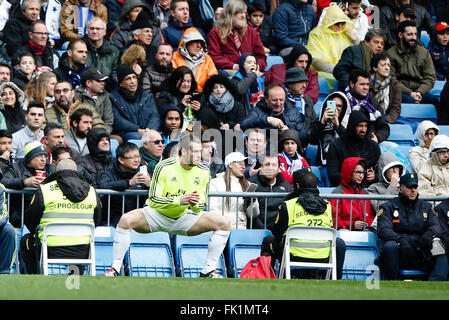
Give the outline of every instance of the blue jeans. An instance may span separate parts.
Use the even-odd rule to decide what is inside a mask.
[[[14,228],[10,223],[6,223],[0,231],[0,274],[6,274],[10,273],[11,268],[16,252],[16,232]]]
[[[429,94],[423,94],[422,97],[421,104],[433,104],[437,109],[438,111],[439,101],[438,97],[435,96],[430,94]],[[412,104],[416,102],[415,101],[411,96],[406,94],[402,94],[402,103]]]

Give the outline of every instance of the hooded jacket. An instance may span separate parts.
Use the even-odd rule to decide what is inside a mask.
[[[363,201],[365,200],[342,199],[338,199],[338,212],[337,209],[337,199],[329,199],[331,205],[332,203],[334,223],[337,229],[348,229],[353,230],[355,221],[365,221],[369,227],[375,218],[376,213],[371,204],[370,200]],[[367,194],[362,190],[363,186],[366,181],[366,174],[361,185],[354,185],[351,181],[353,170],[361,161],[365,163],[365,159],[358,157],[349,157],[344,160],[342,165],[341,180],[339,186],[331,193],[340,194]]]
[[[183,37],[177,51],[174,52],[172,60],[173,68],[175,69],[181,66],[186,66],[191,69],[195,77],[198,92],[201,92],[207,80],[213,75],[218,74],[218,72],[212,59],[208,53],[206,43],[200,32],[195,28],[191,27],[184,31]],[[187,44],[192,41],[201,41],[203,49],[202,57],[198,59],[194,59],[187,50]]]
[[[377,174],[378,182],[370,185],[367,190],[367,193],[371,194],[384,195],[398,195],[399,191],[399,185],[395,186],[391,186],[389,181],[386,176],[386,172],[391,168],[395,166],[400,166],[400,171],[399,176],[405,175],[406,171],[406,166],[402,163],[399,160],[393,153],[389,152],[385,152],[380,155],[379,161],[377,165]],[[371,200],[374,207],[377,211],[380,205],[387,201],[379,200]]]
[[[307,54],[309,59],[308,64],[305,70],[306,75],[309,80],[307,83],[306,89],[303,95],[310,97],[314,103],[318,102],[320,89],[318,79],[318,73],[310,68],[312,61],[312,56],[304,45],[298,44],[293,47],[284,64],[276,64],[271,67],[264,75],[265,81],[264,79],[265,85],[267,85],[272,82],[284,83],[287,70],[292,67],[299,56],[303,54]]]
[[[434,129],[438,135],[439,131],[439,128],[433,121],[425,120],[418,125],[417,133],[419,144],[418,146],[412,147],[409,151],[409,159],[412,171],[418,173],[419,173],[424,163],[430,159],[430,149],[429,151],[430,144],[427,148],[425,145],[425,133],[430,129]]]
[[[236,95],[236,90],[234,87],[232,82],[226,77],[222,75],[218,74],[209,78],[206,82],[203,91],[204,96],[208,106],[213,111],[218,122],[225,124],[229,124],[231,130],[236,124],[241,122],[245,117],[245,109],[241,102],[235,99]],[[229,111],[223,113],[217,110],[217,109],[211,101],[210,103],[210,97],[212,94],[213,88],[216,83],[219,83],[225,86],[226,90],[234,97],[234,103],[232,107]]]
[[[293,185],[293,172],[301,169],[309,167],[309,165],[304,157],[302,157],[300,153],[302,148],[298,133],[294,130],[289,129],[282,133],[279,139],[279,149],[280,153],[279,155],[280,169],[280,173],[283,178],[288,182]],[[292,140],[296,143],[297,147],[296,158],[291,159],[288,154],[284,152],[283,147],[285,141]]]
[[[335,139],[330,144],[327,156],[327,170],[331,186],[337,186],[340,182],[342,178],[342,166],[344,159],[351,157],[359,157],[367,160],[367,169],[374,168],[377,163],[381,153],[379,145],[374,141],[370,139],[368,135],[371,125],[368,119],[364,113],[360,111],[352,111],[349,117],[348,125],[345,132],[342,136]],[[368,122],[368,127],[367,134],[361,140],[356,133],[356,126],[361,122]]]
[[[329,95],[324,101],[321,107],[319,118],[312,125],[310,132],[310,143],[318,146],[317,165],[326,165],[327,161],[327,155],[331,142],[338,137],[340,137],[344,134],[348,124],[349,117],[351,110],[349,106],[349,102],[345,94],[342,92],[337,91]],[[343,108],[339,118],[339,126],[337,127],[329,120],[323,125],[321,121],[324,115],[324,112],[327,107],[327,102],[337,96],[343,100]]]
[[[449,162],[445,164],[442,164],[439,159],[436,151],[441,148],[449,149],[449,137],[441,134],[434,137],[430,145],[430,159],[422,165],[421,169],[418,174],[418,182],[419,194],[427,196],[449,196]]]
[[[297,44],[307,45],[308,36],[315,23],[316,16],[313,9],[312,5],[294,0],[288,0],[281,3],[276,9],[273,14],[274,43],[281,49],[294,46]]]
[[[44,184],[56,180],[65,197],[72,202],[78,203],[84,200],[88,195],[90,188],[89,183],[81,176],[77,172],[69,170],[63,170],[54,173],[46,178],[42,183]],[[41,188],[38,188],[36,195],[31,205],[28,207],[24,216],[24,222],[32,235],[40,223],[45,206],[44,200]],[[94,219],[95,226],[99,225],[101,218],[101,203],[97,194],[97,204],[94,210]]]
[[[6,122],[7,129],[12,133],[13,133],[25,127],[26,123],[25,116],[25,112],[22,107],[25,96],[23,91],[13,82],[5,82],[0,84],[0,110],[4,117]],[[1,96],[6,86],[14,90],[16,97],[16,103],[13,108],[5,106],[3,100]]]
[[[323,24],[314,28],[310,33],[307,48],[312,56],[313,56],[312,69],[318,71],[319,77],[321,78],[334,79],[332,73],[335,66],[340,59],[342,53],[345,49],[353,44],[353,42],[347,34],[345,30],[354,28],[353,23],[338,6],[330,6],[323,20]],[[328,28],[338,22],[345,22],[345,25],[341,31],[336,32]]]
[[[89,152],[87,155],[82,156],[79,163],[93,178],[95,182],[95,187],[98,184],[101,173],[111,168],[113,164],[113,160],[111,151],[102,151],[98,148],[98,144],[102,138],[107,137],[110,141],[110,136],[106,130],[102,128],[94,128],[89,131],[87,138],[87,145]]]
[[[161,116],[161,125],[160,132],[162,137],[164,141],[165,146],[172,141],[175,141],[179,139],[174,140],[170,139],[171,130],[167,128],[165,124],[165,120],[166,116],[169,111],[175,111],[179,112],[181,120],[180,128],[182,129],[184,126],[184,120],[183,113],[179,107],[173,104],[168,104],[162,109],[160,114]]]

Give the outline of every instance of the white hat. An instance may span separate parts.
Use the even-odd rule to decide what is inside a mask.
[[[225,167],[229,167],[227,166],[234,162],[238,162],[243,161],[247,159],[242,153],[238,152],[233,152],[229,154],[225,157]]]
[[[449,137],[445,135],[441,134],[442,135],[439,134],[433,138],[429,149],[432,152],[434,152],[438,150],[439,149],[449,149]]]

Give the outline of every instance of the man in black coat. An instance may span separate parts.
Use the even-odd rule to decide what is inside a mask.
[[[444,248],[437,252],[433,252],[437,247],[435,238],[440,236],[441,230],[437,216],[430,203],[418,198],[418,176],[414,173],[401,175],[399,197],[384,203],[379,210],[378,215],[377,233],[383,245],[380,257],[380,267],[387,280],[396,280],[400,278],[400,269],[417,269],[429,272],[428,281],[447,281],[449,270],[447,258],[444,254]]]
[[[267,154],[259,158],[260,167],[258,169],[258,174],[250,178],[249,181],[258,185],[258,186],[255,192],[264,192],[289,193],[293,191],[292,185],[283,178],[279,172],[279,156]],[[248,219],[249,229],[252,222],[252,228],[259,229],[264,229],[264,228],[272,230],[274,226],[276,217],[277,217],[280,205],[282,204],[286,196],[271,198],[260,197],[258,199],[260,211],[260,215],[251,222],[251,219]],[[266,215],[265,212],[265,207],[266,209]]]
[[[333,140],[330,145],[327,156],[327,170],[331,186],[337,186],[341,180],[341,167],[344,160],[349,157],[360,157],[366,159],[368,164],[367,181],[369,182],[373,182],[375,178],[374,168],[378,161],[381,153],[379,145],[369,137],[368,133],[370,129],[370,123],[365,114],[361,111],[352,111],[349,118],[347,128],[344,135]]]
[[[98,189],[110,189],[118,191],[123,191],[128,189],[135,190],[148,190],[151,182],[150,176],[148,172],[144,173],[140,172],[141,156],[138,147],[132,143],[127,142],[120,144],[116,151],[116,158],[113,162],[113,167],[101,173],[98,183]],[[109,206],[111,225],[116,226],[123,212],[128,212],[139,207],[143,207],[147,196],[140,196],[137,204],[137,196],[125,196],[125,207],[122,209],[122,196],[111,196],[110,207]],[[108,216],[103,213],[103,219],[108,219]],[[103,207],[106,208],[108,201],[103,201],[107,204]]]

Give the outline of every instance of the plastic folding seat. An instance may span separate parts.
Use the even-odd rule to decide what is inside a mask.
[[[261,252],[261,246],[263,239],[271,234],[269,230],[265,229],[235,229],[231,231],[228,242],[228,256],[229,268],[235,278],[239,278],[242,270],[247,262],[260,256]]]
[[[288,227],[285,239],[282,262],[281,264],[279,278],[282,278],[291,279],[291,267],[295,267],[317,269],[323,269],[327,270],[326,280],[327,279],[337,280],[336,259],[336,239],[337,231],[332,228],[298,226]],[[331,247],[330,251],[329,262],[325,263],[321,262],[294,262],[290,261],[290,248],[292,247],[308,248]],[[301,240],[301,242],[297,242],[294,240]],[[316,243],[318,242],[315,241],[325,241]]]
[[[136,145],[136,146],[140,148],[141,146],[141,140],[139,139],[132,139],[127,141]]]
[[[111,153],[114,159],[116,156],[116,150],[119,145],[119,141],[115,139],[110,139],[110,143]]]
[[[284,64],[284,61],[282,57],[278,55],[267,55],[267,66],[265,70],[266,71],[268,71],[273,65],[278,64]]]
[[[345,241],[346,247],[345,261],[343,267],[343,279],[356,280],[365,280],[375,272],[379,272],[380,275],[379,267],[374,263],[375,259],[379,257],[379,252],[375,233],[371,231],[348,231],[339,231],[338,236]]]
[[[411,122],[416,126],[412,128],[415,132],[417,127],[422,121],[427,120],[433,121],[434,123],[438,123],[438,118],[436,109],[433,104],[409,104],[403,103],[401,106],[401,112],[400,116]]]
[[[441,92],[443,89],[446,83],[446,81],[435,81],[435,83],[433,87],[430,91],[429,94],[439,97],[440,97]]]
[[[414,135],[411,126],[404,124],[390,124],[390,134],[388,138],[388,141],[394,142],[399,145],[405,145],[414,146],[416,145]]]
[[[323,181],[321,174],[321,172],[320,167],[314,166],[310,166],[311,169],[313,174],[318,178],[318,187],[325,187],[325,181]]]
[[[131,242],[129,250],[129,270],[130,276],[145,277],[174,277],[176,276],[173,256],[171,247],[169,234],[165,232],[159,232],[144,234],[133,231],[131,233]]]
[[[101,274],[111,267],[113,263],[113,243],[115,231],[115,227],[100,226],[95,229],[95,238],[96,260],[96,268],[97,274]]]
[[[311,166],[316,166],[316,161],[318,153],[318,145],[313,145],[309,144],[306,148],[304,157],[305,157],[310,167]]]
[[[198,278],[206,260],[209,240],[213,232],[213,231],[194,236],[189,236],[175,235],[174,239],[175,261],[176,268],[178,268],[180,276],[190,278]],[[227,275],[226,267],[223,254],[222,254],[217,264],[216,270],[225,278]]]

